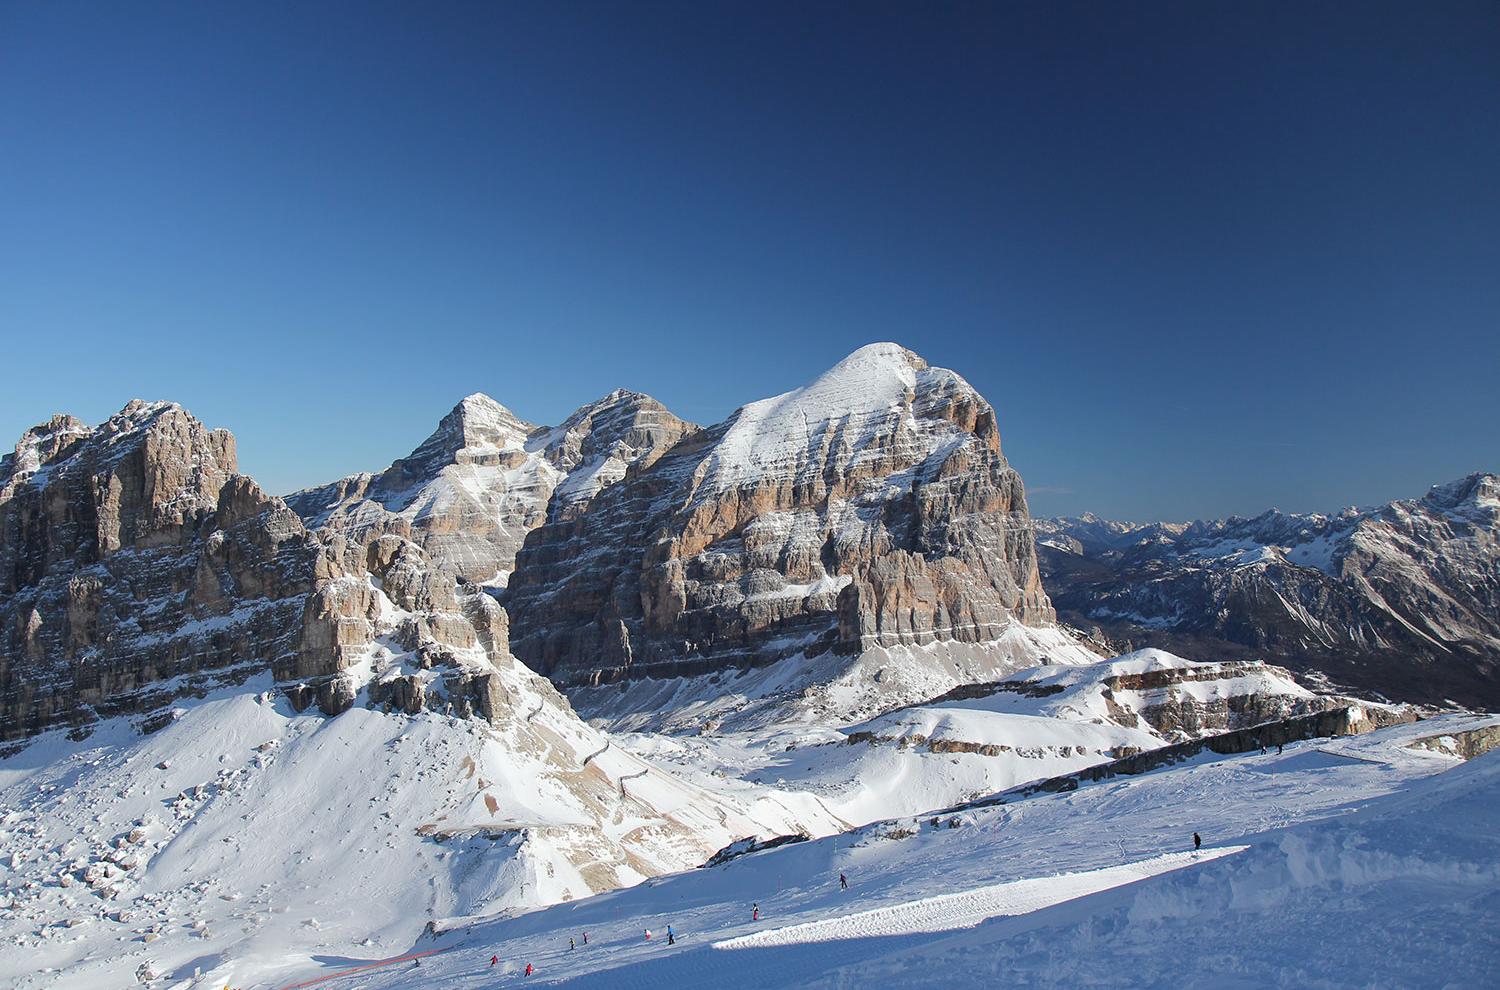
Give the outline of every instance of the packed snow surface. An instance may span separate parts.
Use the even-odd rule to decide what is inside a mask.
[[[761,853],[522,916],[446,926],[411,947],[434,955],[362,971],[348,986],[371,990],[547,985],[597,988],[694,987],[751,988],[998,985],[1032,987],[1469,987],[1489,985],[1500,958],[1500,754],[1463,763],[1433,751],[1408,748],[1417,738],[1497,721],[1446,717],[1353,738],[1297,743],[1279,754],[1199,758],[1169,769],[933,819],[903,819]],[[346,961],[308,970],[308,978],[332,974]],[[226,966],[214,979],[248,977]],[[1194,830],[1205,838],[1202,852],[1191,850]]]

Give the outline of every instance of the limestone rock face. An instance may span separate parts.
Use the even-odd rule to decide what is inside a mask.
[[[100,716],[152,712],[181,695],[240,680],[273,665],[293,665],[301,647],[304,605],[326,563],[322,549],[288,508],[236,472],[234,438],[223,430],[209,430],[175,404],[134,402],[95,430],[70,417],[58,417],[25,433],[13,454],[0,461],[0,739],[19,738],[56,724],[83,725]]]
[[[633,467],[619,483],[596,495],[585,511],[557,511],[525,542],[506,595],[516,656],[563,684],[594,683],[650,674],[687,674],[767,662],[795,653],[856,652],[872,646],[994,640],[1009,623],[1049,624],[1054,616],[1038,576],[1035,549],[1021,480],[1002,455],[994,410],[961,378],[892,343],[862,347],[807,387],[744,406],[722,424],[684,437],[664,455]]]
[[[1432,489],[1425,497],[1330,516],[1268,512],[1254,518],[1143,527],[1086,519],[1045,521],[1043,564],[1048,584],[1070,622],[1099,625],[1107,635],[1203,656],[1268,657],[1299,670],[1320,669],[1349,684],[1400,699],[1437,703],[1449,699],[1492,708],[1500,697],[1500,477],[1480,473]]]
[[[359,702],[409,712],[429,707],[494,720],[505,718],[507,700],[495,673],[513,667],[506,614],[493,595],[509,574],[522,539],[554,511],[565,517],[584,510],[598,492],[624,477],[632,464],[649,464],[693,428],[647,396],[620,390],[577,411],[556,429],[529,425],[487,396],[473,394],[460,402],[420,447],[379,474],[366,474],[292,495],[289,501],[339,564],[309,597],[299,648],[276,673],[296,708],[314,704],[331,714]]]
[[[582,510],[599,491],[622,478],[632,463],[650,463],[693,427],[674,416],[648,395],[618,391],[577,411],[555,430],[526,423],[489,397],[477,393],[462,400],[418,449],[379,474],[362,474],[288,496],[288,502],[313,530],[338,533],[361,546],[386,534],[418,544],[432,565],[467,581],[502,585],[514,566],[514,556],[528,533],[547,519],[549,503],[556,502],[564,516]]]

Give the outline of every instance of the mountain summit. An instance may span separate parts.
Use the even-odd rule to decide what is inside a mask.
[[[1002,455],[994,410],[959,374],[935,367],[897,344],[879,343],[860,348],[803,388],[743,406],[725,421],[696,434],[597,497],[587,513],[539,527],[519,554],[508,594],[516,656],[565,685],[704,672],[835,650],[851,655],[872,647],[994,643],[1012,623],[1050,626],[1054,612],[1041,588],[1022,482]]]

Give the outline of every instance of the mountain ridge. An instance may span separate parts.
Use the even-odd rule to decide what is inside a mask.
[[[1261,655],[1303,671],[1322,670],[1352,686],[1412,700],[1493,704],[1500,643],[1500,477],[1486,471],[1431,487],[1423,496],[1332,515],[1270,511],[1251,517],[1163,526],[1105,525],[1095,520],[1039,520],[1045,576],[1069,622],[1097,625],[1109,635],[1205,656]]]

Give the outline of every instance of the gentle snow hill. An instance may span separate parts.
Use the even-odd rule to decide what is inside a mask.
[[[1417,739],[1500,723],[1496,717],[1447,716],[1355,737],[1294,744],[1281,754],[1200,757],[1172,768],[944,818],[885,822],[844,835],[785,847],[524,916],[461,927],[418,944],[441,952],[414,966],[369,970],[357,984],[370,990],[520,986],[528,962],[537,969],[531,982],[573,987],[626,988],[663,986],[735,988],[1004,985],[1044,987],[1462,987],[1487,985],[1500,961],[1500,756],[1489,754],[1468,763],[1411,745]],[[678,944],[643,939],[644,928],[660,934],[670,922]],[[590,944],[570,952],[567,940],[586,931]],[[1194,829],[1206,839],[1202,855],[1189,852]],[[503,959],[497,973],[486,968],[491,952]]]

